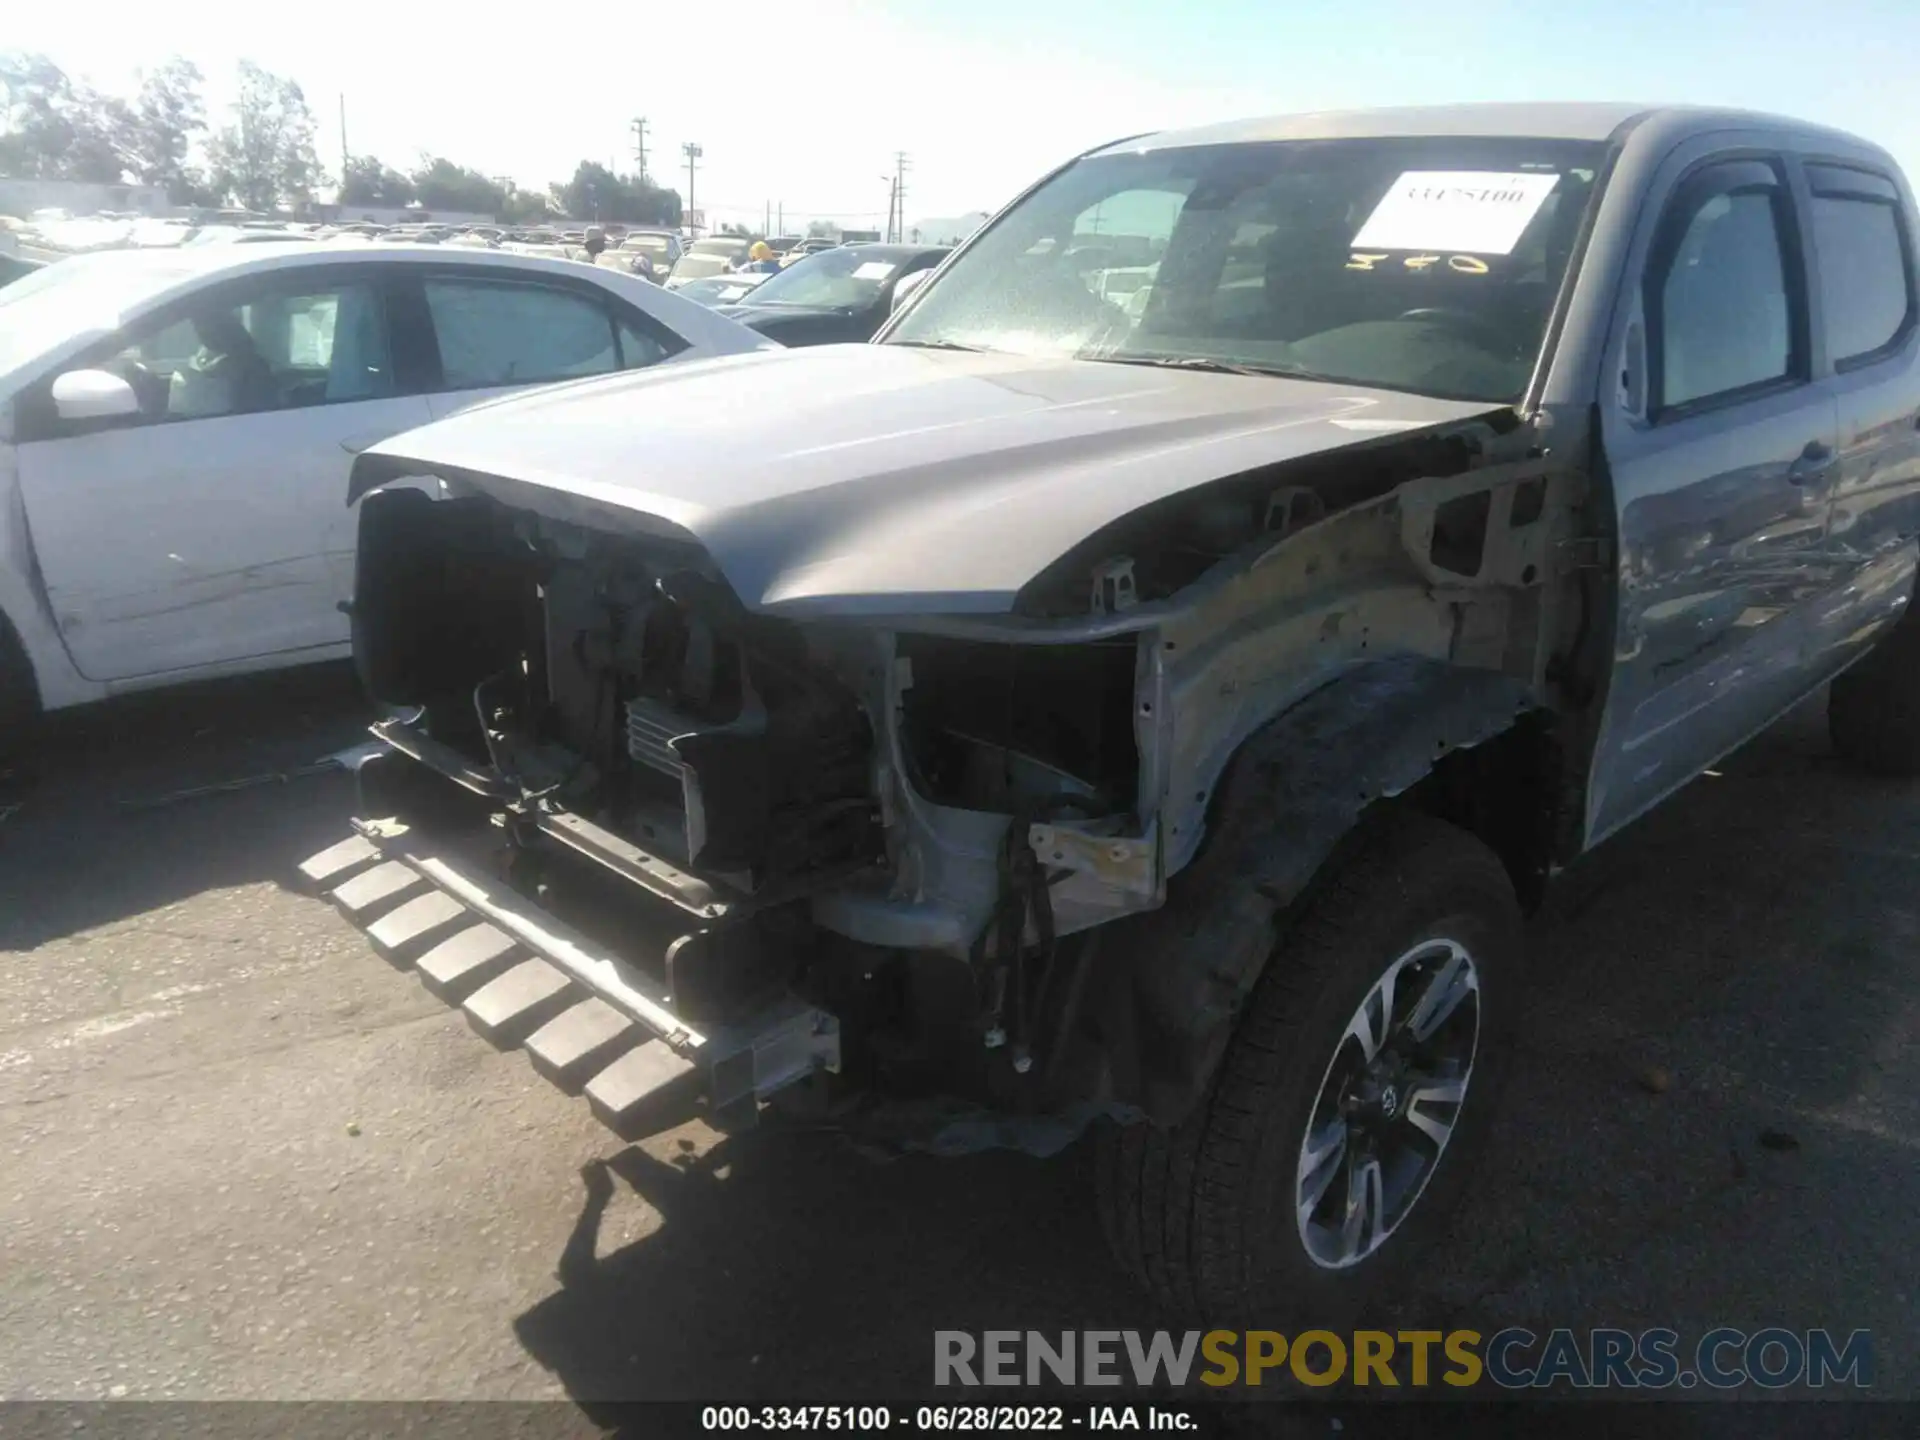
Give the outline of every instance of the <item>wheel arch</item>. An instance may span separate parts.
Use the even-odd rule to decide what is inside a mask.
[[[4,609],[0,609],[0,749],[5,747],[17,728],[32,724],[44,712],[44,699],[33,661],[19,632]]]
[[[81,675],[74,666],[56,621],[33,543],[23,500],[16,485],[9,492],[0,489],[0,654],[12,653],[33,689],[36,710],[43,712],[99,698],[105,688]],[[0,453],[0,466],[8,458]]]
[[[1104,1100],[1142,1112],[1157,1124],[1175,1124],[1205,1092],[1241,1011],[1266,967],[1276,924],[1310,891],[1377,812],[1412,807],[1477,835],[1500,856],[1523,899],[1536,892],[1547,867],[1552,791],[1531,792],[1531,777],[1551,775],[1550,727],[1529,686],[1514,677],[1413,655],[1370,660],[1346,671],[1254,732],[1229,762],[1210,806],[1207,836],[1193,862],[1172,882],[1164,908],[1114,924],[1112,973],[1092,1022],[1103,1075],[1088,1078]]]

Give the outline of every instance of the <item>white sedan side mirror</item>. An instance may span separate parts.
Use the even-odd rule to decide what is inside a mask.
[[[140,414],[139,400],[130,383],[122,377],[103,370],[92,369],[67,372],[58,376],[53,382],[51,394],[59,416],[67,420],[88,420]]]
[[[897,311],[910,299],[932,274],[932,269],[924,269],[903,277],[896,283],[891,302],[890,311]]]

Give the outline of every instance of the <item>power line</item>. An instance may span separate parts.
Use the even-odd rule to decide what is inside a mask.
[[[906,232],[905,219],[906,177],[909,167],[909,157],[905,151],[897,151],[896,156],[894,190],[892,206],[896,219],[896,231],[888,237],[894,240],[904,240]]]
[[[686,160],[688,186],[686,210],[691,213],[697,210],[695,195],[695,179],[697,164],[704,154],[702,146],[697,143],[689,141],[683,143],[681,148]],[[689,226],[693,223],[690,219]]]

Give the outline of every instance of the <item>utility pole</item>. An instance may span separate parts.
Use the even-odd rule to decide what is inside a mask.
[[[697,143],[689,141],[682,144],[682,150],[686,160],[688,187],[686,210],[691,213],[697,209],[695,198],[695,180],[697,164],[703,155],[703,148]],[[691,229],[692,223],[689,219],[688,225]]]
[[[345,100],[343,91],[339,96],[339,116],[340,142],[342,158],[342,188],[344,189],[347,182],[350,159],[347,137]]]
[[[648,120],[644,117],[637,117],[631,123],[630,127],[635,135],[635,149],[638,168],[638,177],[644,183],[647,179],[647,162],[646,139]]]
[[[896,241],[905,240],[905,213],[904,206],[906,191],[906,177],[909,166],[909,158],[906,152],[900,150],[896,155],[894,190],[892,206],[895,214],[895,222],[898,232],[888,237]]]
[[[771,235],[772,209],[772,201],[763,201],[763,216],[762,237]]]
[[[784,218],[784,203],[780,202],[776,208],[776,225],[777,233],[785,235]]]

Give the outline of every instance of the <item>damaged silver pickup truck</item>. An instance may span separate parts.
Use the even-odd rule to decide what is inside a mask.
[[[1104,1219],[1122,1261],[1170,1305],[1216,1315],[1288,1299],[1338,1305],[1376,1295],[1460,1198],[1512,1039],[1523,984],[1520,923],[1553,874],[1834,676],[1831,732],[1841,753],[1887,773],[1920,770],[1920,635],[1911,619],[1920,495],[1913,199],[1884,151],[1839,134],[1744,113],[1552,105],[1303,116],[1131,139],[1080,157],[1031,188],[951,257],[871,344],[744,356],[577,383],[485,405],[374,447],[354,467],[361,540],[352,621],[361,676],[389,714],[361,771],[358,832],[304,868],[385,953],[627,1134],[693,1103],[725,1125],[786,1104],[870,1138],[948,1153],[1001,1144],[1046,1153],[1095,1128]]]

